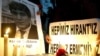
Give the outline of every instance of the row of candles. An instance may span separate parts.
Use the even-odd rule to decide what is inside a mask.
[[[8,46],[8,40],[9,36],[10,28],[7,28],[5,33],[4,36],[4,56],[9,56],[8,52],[8,48],[9,44]],[[17,51],[18,53],[18,45],[16,41],[14,44],[12,56],[18,56],[17,53],[18,55]],[[22,56],[23,56],[23,48],[22,46],[21,55]]]

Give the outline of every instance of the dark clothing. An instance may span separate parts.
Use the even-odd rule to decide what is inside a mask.
[[[11,30],[9,34],[9,38],[14,38],[15,37],[16,29],[16,24],[12,23],[2,23],[1,26],[1,37],[2,35],[2,38],[5,33],[5,30],[8,26]],[[30,31],[29,32],[28,39],[38,39],[38,34],[37,29],[35,25],[31,25]]]

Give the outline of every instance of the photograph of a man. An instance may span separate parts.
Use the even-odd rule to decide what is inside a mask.
[[[37,28],[35,24],[32,24],[31,19],[31,13],[28,7],[25,5],[19,2],[13,1],[12,1],[8,4],[9,6],[10,13],[12,14],[12,15],[14,23],[2,23],[1,26],[1,34],[2,38],[5,32],[5,30],[8,26],[11,30],[9,34],[9,38],[14,38],[27,39],[38,39],[38,35]]]

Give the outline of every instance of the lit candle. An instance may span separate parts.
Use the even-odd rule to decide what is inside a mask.
[[[8,56],[8,41],[9,35],[8,34],[10,30],[9,27],[6,31],[6,33],[4,35],[4,56]]]
[[[4,38],[8,38],[9,37],[8,33],[9,35],[10,29],[11,28],[7,28],[5,34],[4,33]]]

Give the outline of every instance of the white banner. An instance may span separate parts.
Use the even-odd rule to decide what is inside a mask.
[[[96,45],[97,38],[100,38],[99,36],[100,32],[100,19],[94,18],[93,19],[89,19],[79,20],[68,21],[54,22],[50,24],[49,31],[50,36],[52,41],[50,45],[48,46],[50,47],[49,50],[50,53],[56,53],[58,48],[59,48],[60,45],[63,45],[66,50],[67,51],[69,56],[92,56],[90,55],[94,56],[93,50],[95,45]]]

